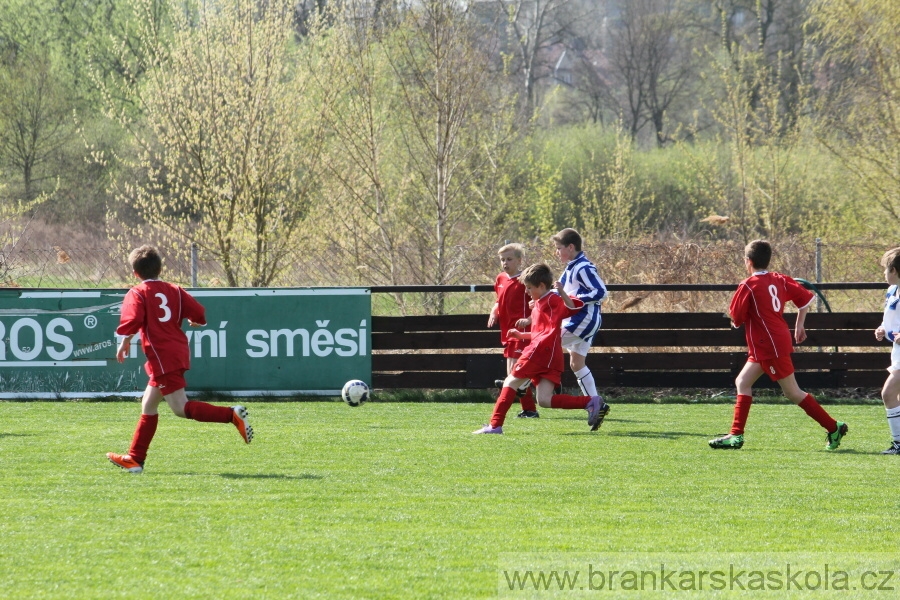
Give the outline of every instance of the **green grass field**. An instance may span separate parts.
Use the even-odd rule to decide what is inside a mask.
[[[473,436],[469,433],[489,418],[490,404],[372,403],[354,410],[338,402],[248,403],[257,438],[246,447],[231,426],[184,421],[165,411],[143,475],[129,475],[105,461],[106,451],[126,452],[140,407],[135,402],[0,403],[0,598],[444,598],[543,597],[533,591],[503,590],[502,564],[541,568],[527,561],[546,555],[551,563],[613,553],[715,553],[729,551],[765,554],[873,557],[895,550],[897,535],[899,457],[878,455],[889,443],[883,408],[876,406],[828,406],[828,411],[851,426],[839,452],[824,452],[824,432],[793,405],[756,405],[751,414],[745,447],[739,451],[711,451],[705,441],[731,423],[730,405],[615,405],[599,433],[588,433],[583,411],[543,410],[541,420],[509,419],[504,436]],[[840,597],[897,597],[895,592],[841,592]],[[577,589],[561,597],[620,597]],[[674,592],[651,597],[696,597]],[[758,597],[748,591],[728,597]],[[900,571],[891,583],[900,590]],[[791,597],[770,592],[760,597]]]

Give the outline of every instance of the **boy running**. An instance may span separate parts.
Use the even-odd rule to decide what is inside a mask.
[[[765,240],[755,240],[746,246],[744,262],[749,277],[740,283],[731,301],[729,312],[733,327],[745,326],[745,335],[748,348],[747,362],[736,379],[737,397],[730,434],[708,441],[712,449],[740,449],[744,442],[744,429],[752,402],[752,386],[764,372],[774,381],[778,382],[785,396],[794,402],[826,430],[826,450],[836,450],[849,429],[846,423],[835,421],[817,402],[812,395],[800,389],[797,383],[790,354],[793,350],[790,331],[783,317],[783,311],[788,301],[793,302],[798,309],[794,331],[794,340],[799,344],[807,338],[804,326],[805,319],[814,294],[786,275],[766,271],[772,256],[772,246]]]
[[[900,257],[900,248],[895,248],[886,252],[879,263],[884,269],[885,278],[890,287],[887,292],[882,323],[875,331],[875,336],[877,340],[881,341],[886,339],[892,343],[891,364],[888,370],[889,374],[883,386],[881,394],[886,411],[887,420],[892,437],[892,445],[881,453],[889,455],[900,455],[900,307]]]
[[[599,396],[572,396],[553,393],[555,387],[559,385],[564,367],[561,344],[561,324],[563,320],[579,311],[583,304],[580,300],[571,298],[562,291],[562,284],[554,285],[559,293],[552,293],[553,275],[548,265],[538,264],[529,267],[522,273],[521,278],[530,297],[534,302],[530,320],[531,332],[522,332],[512,328],[508,333],[509,337],[529,341],[506,380],[495,405],[490,423],[472,433],[477,434],[501,434],[506,414],[516,399],[516,391],[530,380],[535,385],[538,403],[545,408],[586,409],[588,413],[588,423],[593,431],[599,428],[608,411],[608,407]],[[522,327],[528,323],[530,319],[522,319],[517,326]]]
[[[587,258],[582,250],[582,236],[575,230],[567,227],[551,238],[556,247],[556,256],[566,266],[558,281],[562,284],[561,294],[565,293],[581,301],[583,305],[581,310],[563,322],[562,348],[570,354],[570,365],[576,377],[583,394],[587,396],[597,396],[598,394],[593,376],[586,364],[586,358],[595,335],[601,324],[601,303],[607,294],[606,286],[597,272],[595,265]]]
[[[107,453],[107,458],[116,465],[131,473],[137,474],[142,472],[148,449],[157,429],[159,405],[164,399],[177,416],[203,422],[231,423],[235,425],[245,442],[249,444],[253,437],[253,430],[249,423],[247,410],[243,406],[223,407],[196,401],[188,401],[185,392],[186,382],[183,374],[190,368],[188,340],[181,328],[184,318],[193,326],[206,325],[205,308],[182,288],[158,279],[162,265],[161,257],[155,248],[145,245],[132,251],[128,259],[135,275],[142,282],[128,291],[124,299],[117,334],[124,336],[117,350],[117,359],[121,364],[127,355],[132,338],[136,333],[141,333],[141,345],[147,360],[144,367],[150,378],[142,399],[142,413],[137,425],[128,454]]]
[[[529,304],[530,299],[523,284],[520,280],[524,251],[521,244],[514,243],[502,246],[498,252],[500,259],[502,271],[496,278],[494,284],[497,300],[491,309],[487,325],[489,328],[499,323],[501,343],[504,348],[504,354],[507,364],[507,374],[511,373],[527,342],[517,339],[508,337],[508,331],[516,328],[517,322],[528,317],[531,311]],[[516,391],[523,409],[517,416],[521,418],[539,418],[530,384],[525,389]],[[497,384],[502,390],[503,380],[498,380]]]

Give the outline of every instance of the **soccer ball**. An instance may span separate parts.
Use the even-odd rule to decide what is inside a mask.
[[[349,380],[343,387],[341,394],[343,400],[349,405],[353,407],[360,406],[368,400],[369,396],[369,388],[367,384],[360,380]]]

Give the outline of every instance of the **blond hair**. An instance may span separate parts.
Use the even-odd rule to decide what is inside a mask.
[[[507,252],[513,252],[514,256],[519,259],[524,259],[524,246],[519,243],[508,243],[500,248],[498,251],[498,255],[501,255]]]

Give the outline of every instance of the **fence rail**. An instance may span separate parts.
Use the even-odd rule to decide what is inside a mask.
[[[721,313],[619,313],[606,316],[586,361],[599,387],[731,387],[746,358],[743,330],[733,329]],[[486,328],[487,314],[421,317],[374,317],[372,325],[373,385],[382,388],[484,388],[505,377],[506,362],[499,350],[499,332]],[[874,339],[873,331],[880,322],[880,312],[862,313],[812,313],[806,319],[808,339],[793,355],[799,385],[812,389],[851,387],[879,387],[891,358],[887,345]],[[563,373],[563,385],[573,387],[577,384],[570,369]],[[775,387],[774,383],[762,377],[758,386]],[[795,315],[787,314],[786,319],[792,327]]]

